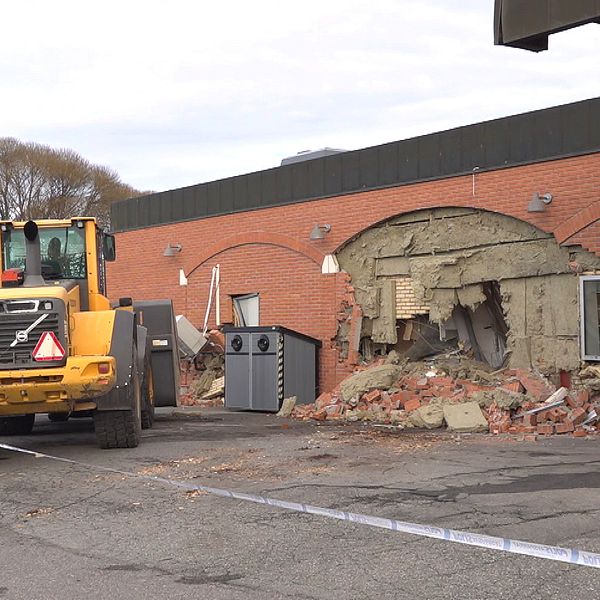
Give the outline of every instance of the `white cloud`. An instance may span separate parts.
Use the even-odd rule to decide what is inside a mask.
[[[0,38],[0,134],[74,149],[90,160],[114,167],[125,181],[142,189],[166,189],[277,165],[282,158],[303,149],[331,146],[351,149],[599,95],[600,26],[592,25],[551,36],[549,52],[537,54],[493,45],[493,1],[429,0],[417,3],[408,0],[275,2],[268,0],[209,3],[186,0],[115,1],[31,0],[3,6],[3,34]]]

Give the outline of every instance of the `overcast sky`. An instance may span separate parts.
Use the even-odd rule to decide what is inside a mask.
[[[549,51],[537,54],[493,45],[493,0],[295,0],[291,1],[113,0],[25,0],[3,3],[0,42],[0,135],[73,149],[91,161],[114,168],[124,181],[142,190],[163,190],[276,166],[282,158],[307,149],[329,147],[355,149],[494,118],[600,95],[600,25],[589,25],[551,36]]]

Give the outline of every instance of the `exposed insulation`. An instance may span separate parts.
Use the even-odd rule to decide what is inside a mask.
[[[579,363],[577,271],[600,269],[600,258],[581,249],[560,247],[553,237],[525,222],[503,215],[476,209],[425,209],[401,216],[364,232],[340,250],[337,256],[341,268],[350,273],[359,304],[364,303],[363,336],[370,335],[373,341],[391,343],[394,318],[405,318],[428,313],[431,322],[443,324],[452,319],[455,307],[461,306],[472,315],[488,302],[484,287],[498,281],[500,293],[495,308],[496,321],[503,311],[507,328],[506,347],[501,344],[497,351],[507,352],[509,364],[526,368],[534,367],[545,373],[576,369]],[[389,291],[382,282],[396,280],[395,315],[390,313]],[[337,338],[343,340],[344,332],[340,330]]]

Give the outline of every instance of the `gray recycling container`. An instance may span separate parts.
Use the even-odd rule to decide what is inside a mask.
[[[318,394],[318,349],[322,346],[320,341],[305,335],[280,326],[258,327],[225,327],[225,407],[239,410],[278,411],[284,398],[296,396],[298,404],[306,404],[314,402]]]

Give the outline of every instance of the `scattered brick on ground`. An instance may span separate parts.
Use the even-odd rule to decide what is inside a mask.
[[[431,363],[400,362],[397,357],[379,358],[368,366],[358,366],[355,372],[331,391],[320,395],[313,404],[295,406],[291,417],[304,420],[336,420],[373,422],[393,425],[399,428],[423,428],[434,429],[447,426],[444,416],[444,406],[472,403],[477,403],[485,420],[479,430],[486,429],[491,434],[525,434],[527,439],[550,435],[568,435],[584,437],[598,432],[597,418],[600,413],[600,390],[593,390],[600,378],[600,371],[587,376],[592,388],[586,387],[586,374],[576,380],[581,383],[578,389],[557,388],[545,377],[532,371],[505,369],[491,373],[481,364],[457,357],[442,357]],[[382,365],[399,363],[396,378],[382,387],[380,374]],[[352,386],[352,377],[360,378],[357,395],[349,398],[347,392]],[[372,368],[378,386],[371,389],[365,383]]]

